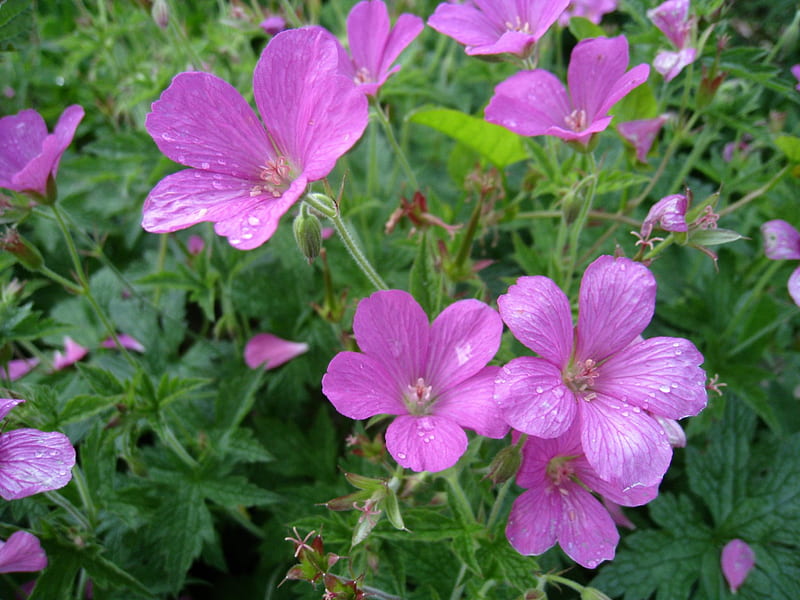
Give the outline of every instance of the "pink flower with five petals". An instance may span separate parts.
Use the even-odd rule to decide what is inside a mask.
[[[161,151],[170,158],[191,168],[166,176],[149,194],[144,204],[142,225],[147,231],[159,233],[172,232],[205,221],[214,222],[217,234],[227,237],[230,245],[243,250],[260,247],[274,232],[282,215],[301,197],[308,183],[323,178],[332,170],[338,158],[355,144],[368,124],[367,100],[350,78],[342,75],[338,41],[320,26],[279,32],[268,44],[256,65],[253,81],[255,99],[266,129],[243,97],[226,82],[209,73],[191,72],[178,74],[147,116],[146,127]]]
[[[766,222],[760,227],[764,238],[764,250],[767,257],[772,260],[783,260],[800,259],[800,232],[790,224],[783,220],[777,219]],[[790,295],[796,304],[800,307],[800,265],[790,276],[788,282],[788,288]]]
[[[430,324],[423,310],[409,293],[398,290],[379,291],[358,303],[353,326],[355,337],[362,352],[342,352],[333,358],[322,380],[323,392],[339,413],[353,419],[366,419],[379,414],[397,415],[385,433],[386,448],[401,466],[417,471],[440,471],[454,465],[467,449],[466,427],[490,438],[501,438],[509,431],[493,398],[494,380],[499,371],[499,367],[485,366],[498,350],[502,331],[502,323],[498,314],[487,305],[476,300],[461,300],[449,306]]]
[[[672,449],[664,430],[655,417],[678,419],[699,413],[708,402],[701,354],[692,343],[683,338],[663,337],[637,339],[654,315],[656,280],[646,267],[629,259],[602,256],[587,267],[580,286],[578,324],[573,328],[571,307],[567,296],[547,276],[522,277],[498,301],[500,314],[514,336],[540,357],[519,357],[506,364],[496,381],[495,396],[509,425],[519,431],[543,438],[558,438],[575,423],[580,430],[582,451],[599,478],[626,487],[657,485],[671,461]]]

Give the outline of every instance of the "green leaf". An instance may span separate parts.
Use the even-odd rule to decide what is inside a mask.
[[[604,169],[600,172],[596,192],[597,195],[612,192],[616,192],[634,186],[638,186],[649,181],[649,177],[632,173],[629,171],[612,171]]]
[[[610,112],[615,117],[614,122],[615,126],[628,121],[655,118],[658,114],[658,102],[652,87],[646,83],[636,87],[630,92],[620,101],[614,105]]]
[[[286,501],[280,495],[257,486],[251,483],[243,476],[233,475],[223,479],[205,480],[199,483],[205,497],[218,504],[227,508],[237,508],[243,506],[262,506]]]
[[[101,554],[100,548],[94,547],[80,552],[80,559],[81,565],[87,572],[96,586],[102,589],[117,590],[125,590],[127,594],[134,593],[147,598],[155,597],[141,581]]]
[[[800,162],[800,137],[785,135],[781,135],[775,138],[775,145],[785,154],[789,161],[794,162]]]
[[[117,403],[116,399],[103,396],[89,395],[79,395],[71,398],[67,401],[59,416],[59,421],[61,425],[79,422],[101,413],[108,409],[115,407]]]
[[[159,382],[157,393],[159,406],[162,408],[191,393],[203,386],[209,383],[210,379],[200,378],[187,378],[173,377],[165,373]]]
[[[79,555],[73,549],[68,549],[59,545],[44,544],[48,559],[48,566],[36,579],[36,584],[28,600],[70,600],[74,598],[72,591],[77,574],[80,567]]]
[[[438,108],[420,110],[411,116],[410,121],[430,127],[445,134],[478,152],[498,168],[502,168],[528,158],[520,136],[502,127],[452,109]]]
[[[572,17],[569,22],[569,30],[578,41],[589,38],[602,37],[608,35],[600,26],[596,25],[586,18],[582,17]]]
[[[725,244],[747,238],[732,230],[718,228],[704,230],[700,229],[692,231],[689,236],[689,243],[701,246],[708,246]]]
[[[269,462],[274,460],[274,456],[255,438],[252,430],[247,428],[238,428],[227,439],[227,444],[225,448],[221,449],[224,458],[232,463],[245,462],[249,463],[264,462]]]
[[[31,0],[3,0],[0,4],[0,51],[14,50],[19,42],[30,35],[30,33],[33,28],[33,8]]]
[[[107,369],[97,366],[79,362],[75,364],[81,375],[89,384],[96,394],[104,396],[111,396],[120,395],[125,392],[125,387],[113,373]]]
[[[436,271],[430,245],[429,235],[425,232],[418,244],[418,250],[413,264],[410,271],[409,282],[409,291],[422,307],[426,314],[433,316],[438,312],[441,295],[441,275]]]

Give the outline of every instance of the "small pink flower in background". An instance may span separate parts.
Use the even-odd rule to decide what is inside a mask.
[[[0,118],[0,187],[31,195],[38,200],[51,202],[55,200],[55,179],[62,156],[73,139],[76,130],[84,115],[84,109],[78,105],[73,105],[66,108],[60,117],[53,133],[48,135],[47,125],[39,113],[32,109],[24,110],[15,115]]]
[[[287,24],[284,18],[279,15],[269,15],[258,25],[269,35],[274,36],[286,29]]]
[[[670,445],[674,448],[681,448],[686,447],[687,440],[685,432],[677,420],[663,417],[655,415],[655,418],[666,433],[667,439]]]
[[[144,352],[145,348],[141,343],[131,336],[125,333],[116,335],[120,345],[124,348],[138,352]],[[101,347],[111,349],[117,349],[117,344],[113,338],[109,337],[101,343]]]
[[[536,42],[540,39],[566,9],[569,0],[469,0],[463,3],[440,3],[427,23],[432,28],[466,46],[466,53],[470,55],[481,55],[512,54],[523,58],[530,55]]]
[[[686,214],[688,206],[688,200],[686,196],[681,194],[674,194],[661,199],[652,206],[642,224],[640,235],[643,239],[649,238],[654,228],[656,227],[664,231],[673,232],[688,232],[688,225],[686,221]]]
[[[767,258],[774,260],[785,260],[800,259],[800,232],[786,221],[777,219],[766,222],[760,227],[764,238],[764,250]],[[800,265],[790,276],[788,282],[788,288],[790,295],[796,304],[800,307]]]
[[[378,291],[359,302],[354,319],[353,330],[361,352],[340,352],[330,363],[322,381],[323,392],[339,413],[353,419],[366,419],[379,414],[396,415],[385,434],[386,449],[401,466],[417,471],[441,471],[454,465],[466,450],[467,440],[464,427],[487,437],[502,439],[509,429],[492,397],[493,383],[500,368],[486,365],[498,351],[502,330],[502,323],[497,313],[487,305],[476,300],[461,300],[449,306],[430,324],[423,310],[410,294],[401,290]]]
[[[800,91],[800,64],[798,64],[791,67],[791,72],[798,81],[798,83],[796,86],[796,90]]]
[[[583,17],[595,24],[599,24],[605,14],[615,11],[617,8],[617,0],[571,0],[565,11],[561,15],[558,20],[559,24],[563,27],[568,26],[569,20],[573,17]]]
[[[688,46],[695,23],[694,19],[689,17],[689,0],[668,0],[655,8],[647,11],[647,15],[672,43],[678,51],[662,51],[658,53],[654,61],[654,68],[664,76],[665,81],[670,81],[676,77],[684,67],[696,60],[698,50]]]
[[[275,368],[308,351],[309,346],[305,343],[288,341],[268,333],[264,333],[256,335],[247,342],[244,352],[244,361],[252,369],[262,367],[266,370]]]
[[[517,476],[517,485],[527,489],[514,502],[509,517],[506,534],[511,545],[520,553],[526,555],[540,555],[557,542],[568,556],[584,567],[595,568],[601,561],[613,559],[619,536],[610,513],[591,492],[596,492],[618,504],[637,506],[647,503],[657,495],[657,486],[638,487],[625,490],[600,478],[584,455],[581,446],[581,433],[578,427],[572,427],[556,439],[529,438],[523,447],[523,461]]]
[[[192,255],[197,255],[201,253],[204,249],[205,245],[205,241],[201,236],[193,235],[189,237],[187,244],[187,248],[188,252]]]
[[[723,549],[721,555],[721,566],[723,574],[729,586],[732,593],[736,593],[746,579],[755,564],[755,555],[753,551],[747,543],[740,539],[732,539]]]
[[[58,489],[65,486],[72,478],[71,470],[75,463],[75,451],[69,440],[64,434],[56,432],[44,432],[34,429],[16,429],[0,434],[0,496],[6,500],[20,499],[41,492]],[[2,419],[17,405],[25,401],[20,399],[0,399],[0,419]]]
[[[383,0],[365,0],[355,5],[348,15],[347,22],[348,41],[351,59],[340,61],[344,64],[343,72],[353,79],[365,94],[374,96],[389,77],[400,69],[400,65],[392,66],[402,51],[417,37],[424,27],[424,23],[421,18],[411,14],[403,14],[399,16],[394,27],[391,27],[387,8]]]
[[[15,359],[8,361],[7,370],[0,366],[0,373],[5,380],[14,381],[26,375],[36,367],[40,362],[38,358],[32,357],[33,358]]]
[[[44,569],[47,565],[47,557],[37,537],[25,531],[16,531],[4,542],[0,540],[0,573],[23,572],[32,572]]]
[[[621,505],[604,497],[601,497],[602,504],[608,512],[612,519],[615,525],[632,530],[636,529],[635,525],[624,513]]]
[[[487,121],[501,125],[514,132],[527,136],[550,135],[587,145],[594,134],[606,129],[613,118],[608,113],[612,106],[632,90],[646,81],[649,73],[649,65],[641,64],[626,72],[629,62],[628,43],[624,35],[613,38],[597,38],[582,40],[573,49],[568,70],[569,92],[555,75],[543,69],[519,72],[498,85],[485,113]]]
[[[689,340],[674,337],[638,338],[653,317],[657,284],[651,272],[643,265],[626,258],[602,256],[587,267],[580,286],[578,323],[574,329],[569,299],[550,278],[540,276],[522,277],[498,301],[501,316],[516,338],[540,357],[518,357],[504,366],[495,383],[495,398],[511,428],[542,438],[557,438],[577,422],[581,435],[583,453],[599,477],[622,487],[657,485],[671,461],[672,449],[656,416],[678,419],[699,413],[707,403],[702,355]]]
[[[632,145],[634,146],[637,160],[642,163],[647,163],[647,156],[654,142],[664,123],[669,119],[669,115],[665,114],[654,118],[648,119],[630,121],[618,124],[617,128],[621,136]]]
[[[309,182],[324,178],[333,168],[337,160],[355,144],[366,128],[368,117],[367,101],[352,80],[341,74],[339,44],[331,34],[319,26],[283,31],[269,42],[256,65],[253,84],[256,103],[266,126],[266,130],[244,98],[231,85],[209,73],[189,72],[177,75],[147,116],[146,128],[162,152],[168,157],[191,168],[166,176],[149,194],[144,204],[142,225],[147,231],[159,233],[172,232],[205,221],[215,222],[215,232],[228,238],[230,245],[243,250],[257,248],[273,235],[281,216],[300,198]]]
[[[64,353],[56,351],[53,357],[53,367],[56,371],[61,370],[70,366],[84,358],[88,353],[88,349],[78,344],[69,337],[64,337]]]

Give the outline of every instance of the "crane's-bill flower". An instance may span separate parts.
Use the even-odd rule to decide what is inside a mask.
[[[266,129],[246,101],[232,86],[210,73],[192,72],[178,74],[147,115],[146,128],[160,149],[168,157],[191,168],[169,175],[156,185],[145,200],[142,225],[147,231],[161,233],[176,231],[203,221],[215,222],[215,232],[228,238],[230,245],[243,250],[259,247],[273,234],[282,215],[300,198],[309,182],[324,178],[333,168],[338,158],[350,149],[362,135],[368,120],[367,100],[351,79],[341,74],[339,44],[330,33],[318,26],[280,32],[269,42],[256,65],[253,81],[255,99]]]
[[[37,537],[25,531],[16,531],[4,542],[0,539],[0,573],[23,572],[34,572],[44,569],[48,564],[46,555]]]
[[[29,358],[8,360],[7,369],[0,366],[0,374],[5,380],[14,381],[26,375],[34,369],[40,363],[39,359],[35,357]]]
[[[273,36],[286,29],[287,26],[286,21],[282,16],[273,14],[266,17],[261,21],[259,25],[266,34]]]
[[[630,121],[621,123],[616,127],[620,135],[634,147],[637,160],[642,163],[647,163],[647,156],[650,151],[655,140],[663,125],[670,117],[666,114],[654,118]]]
[[[247,342],[244,352],[245,363],[252,369],[262,367],[266,370],[275,368],[308,351],[309,347],[307,343],[289,341],[268,333],[262,333],[254,336]]]
[[[656,56],[653,63],[654,68],[664,77],[665,81],[669,82],[673,79],[682,71],[684,67],[692,63],[696,60],[697,52],[696,48],[685,48],[678,51],[660,51]]]
[[[686,196],[681,194],[674,194],[661,199],[653,205],[644,220],[640,232],[641,237],[645,239],[649,237],[655,227],[664,231],[673,232],[688,232],[688,225],[686,221],[686,214],[688,206],[688,200]]]
[[[84,115],[84,109],[78,105],[71,105],[65,109],[60,117],[52,134],[48,134],[47,126],[41,115],[33,109],[27,109],[13,115],[0,118],[0,187],[30,195],[36,200],[51,202],[55,200],[55,179],[62,156],[72,141],[77,128]]]
[[[557,20],[562,27],[568,26],[570,19],[574,17],[580,17],[585,18],[595,24],[599,24],[605,14],[615,11],[617,8],[617,0],[571,0],[566,9]]]
[[[62,488],[71,480],[72,475],[71,470],[75,463],[75,451],[69,440],[64,434],[56,432],[44,432],[34,429],[23,429],[10,430],[0,434],[0,496],[6,500],[18,499],[42,492]],[[0,419],[2,419],[17,405],[25,401],[20,399],[0,399]]]
[[[388,78],[400,69],[400,65],[392,66],[401,53],[420,33],[424,27],[424,22],[420,17],[410,14],[401,14],[392,29],[387,8],[383,0],[365,0],[355,5],[348,15],[347,22],[348,41],[351,58],[342,61],[345,73],[350,76],[366,95],[375,95]]]
[[[629,62],[628,43],[624,35],[613,38],[596,38],[581,40],[573,50],[568,70],[569,92],[555,75],[543,69],[519,72],[498,85],[485,113],[487,121],[501,125],[514,132],[527,136],[550,135],[569,141],[573,140],[584,145],[588,144],[592,135],[606,129],[613,118],[608,113],[612,106],[632,90],[646,81],[649,74],[649,66],[643,63],[626,72]]]
[[[483,55],[512,54],[523,58],[530,55],[535,44],[555,22],[568,6],[569,0],[469,0],[462,3],[444,2],[438,5],[434,13],[427,22],[430,27],[466,46],[466,53],[470,55]]]
[[[366,419],[379,414],[396,415],[385,434],[387,450],[401,466],[417,471],[440,471],[454,465],[466,450],[467,440],[464,427],[486,437],[501,438],[509,431],[493,398],[494,380],[499,371],[499,367],[485,366],[498,350],[502,331],[502,323],[498,314],[487,305],[476,300],[461,300],[449,306],[430,324],[423,310],[409,293],[398,290],[378,291],[359,303],[354,319],[353,330],[361,352],[342,352],[333,358],[322,380],[323,392],[341,414],[353,419]]]
[[[542,276],[522,277],[498,301],[500,314],[515,337],[540,357],[518,357],[504,366],[496,382],[495,396],[511,428],[543,438],[557,438],[575,423],[579,427],[584,455],[600,478],[627,487],[657,485],[671,462],[672,450],[664,430],[654,416],[678,419],[699,413],[708,402],[701,354],[688,339],[670,337],[638,338],[653,317],[657,284],[651,272],[643,265],[626,258],[601,256],[586,268],[580,287],[578,324],[573,328],[569,299],[551,279]]]
[[[53,369],[57,371],[66,368],[83,359],[88,353],[88,349],[77,343],[69,337],[64,337],[64,352],[56,351],[53,357]]]
[[[647,503],[657,495],[657,485],[624,489],[599,477],[584,455],[581,446],[581,433],[577,427],[572,427],[555,440],[530,437],[524,444],[522,465],[517,475],[517,485],[527,489],[514,501],[505,532],[512,546],[521,554],[538,556],[557,542],[568,556],[584,567],[595,568],[601,561],[613,559],[619,535],[609,512],[591,492],[595,492],[620,505],[635,506]]]
[[[697,57],[697,50],[690,46],[695,20],[689,17],[689,0],[668,0],[655,8],[647,11],[647,15],[664,34],[675,47],[677,51],[659,51],[654,61],[654,67],[664,78],[668,82],[675,78],[685,66],[695,61]]]
[[[755,564],[755,555],[752,549],[747,543],[740,539],[732,539],[723,549],[721,555],[721,569],[732,593],[736,593],[746,579]]]
[[[767,258],[774,260],[785,260],[800,259],[800,232],[786,221],[778,219],[766,222],[760,227],[764,238],[764,250]],[[796,304],[800,307],[800,266],[797,267],[788,280],[788,288],[790,295]]]
[[[145,348],[138,340],[127,334],[121,333],[123,334],[117,334],[117,338],[120,346],[126,349],[142,353],[145,352]],[[102,340],[101,347],[111,349],[118,349],[117,342],[111,337]]]
[[[791,72],[798,81],[798,83],[796,86],[796,90],[800,91],[800,64],[798,64],[791,67]]]

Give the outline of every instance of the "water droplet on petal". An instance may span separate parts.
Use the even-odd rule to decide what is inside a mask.
[[[397,457],[401,460],[405,460],[407,457],[408,456],[404,453],[400,453],[400,451],[397,455]]]
[[[202,162],[201,164],[201,168],[206,170],[210,168],[210,164],[207,162]]]
[[[544,391],[542,386],[537,386],[535,389],[536,393],[540,394],[544,393],[542,392]]]
[[[663,393],[669,393],[671,390],[669,386],[667,385],[660,385],[658,389]]]

